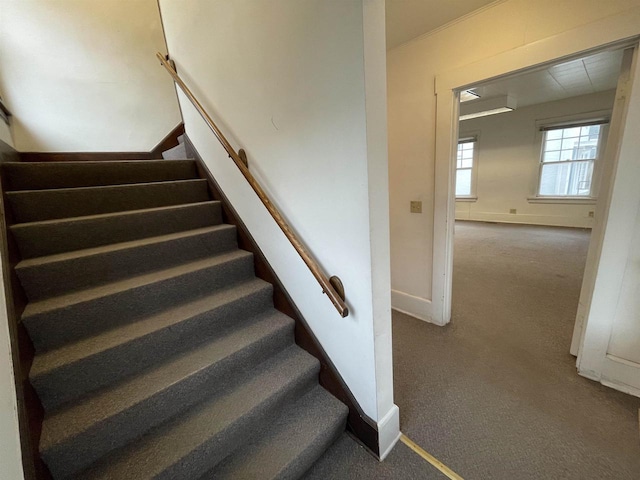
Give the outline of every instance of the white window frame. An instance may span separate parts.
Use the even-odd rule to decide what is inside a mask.
[[[479,133],[467,133],[460,136],[456,145],[455,173],[454,178],[455,178],[454,193],[456,189],[457,179],[457,173],[459,169],[457,166],[457,150],[459,145],[463,143],[474,143],[472,167],[470,168],[471,172],[471,186],[469,195],[455,195],[456,201],[477,201],[477,195],[476,191],[477,179],[478,164],[479,152],[478,154],[479,146]]]
[[[608,133],[609,115],[599,115],[595,117],[575,117],[571,119],[564,118],[562,121],[537,123],[538,138],[537,142],[539,149],[538,171],[535,185],[534,195],[528,198],[530,203],[574,203],[595,204],[597,199],[597,194],[601,168],[600,161]],[[547,131],[577,127],[588,126],[590,125],[600,125],[601,127],[598,140],[598,144],[595,158],[593,160],[593,167],[589,195],[542,195],[540,192],[542,177],[543,166],[551,162],[543,162],[546,143],[546,135]]]

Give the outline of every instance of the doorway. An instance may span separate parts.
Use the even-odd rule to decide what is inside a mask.
[[[638,399],[606,388],[575,374],[575,360],[569,354],[573,318],[581,286],[580,275],[585,263],[588,235],[579,223],[568,227],[539,225],[509,224],[498,214],[518,216],[519,212],[532,224],[532,216],[551,215],[546,204],[533,202],[536,193],[547,193],[552,184],[556,196],[563,191],[573,193],[572,197],[591,189],[579,168],[550,182],[546,166],[541,165],[543,142],[558,140],[545,132],[578,127],[580,133],[566,138],[595,137],[595,131],[567,123],[571,120],[561,113],[536,117],[544,121],[530,123],[529,146],[538,145],[538,160],[523,205],[504,206],[502,211],[464,209],[468,219],[483,212],[485,219],[500,223],[488,224],[486,229],[459,235],[450,253],[453,259],[461,250],[458,240],[466,240],[466,272],[455,260],[451,263],[453,283],[453,322],[445,328],[422,324],[397,314],[394,329],[396,360],[401,367],[410,360],[415,362],[410,381],[403,368],[397,368],[399,385],[409,384],[403,404],[406,417],[419,419],[429,411],[429,432],[417,440],[456,471],[474,478],[552,478],[569,475],[584,478],[636,478],[640,467],[637,442]],[[460,129],[459,138],[453,117],[457,120],[457,104],[448,121],[438,123],[457,133],[449,146],[449,153],[457,152],[459,139],[464,145],[477,140],[478,166],[483,166],[482,142],[487,139],[485,128]],[[486,196],[488,189],[472,191],[474,172],[469,173],[459,193],[472,197],[466,204],[480,205],[480,198]],[[454,175],[458,159],[450,155],[447,160],[451,214],[455,213]],[[599,212],[598,204],[576,204],[587,212],[579,221],[591,222],[589,211]],[[462,311],[455,307],[460,294],[475,302]],[[531,282],[521,282],[520,274],[531,263],[538,268],[529,274]],[[463,146],[461,159],[472,160],[477,152]],[[502,134],[512,121],[505,112],[502,127],[498,132]],[[562,151],[563,131],[559,149],[547,148],[550,166],[553,152]],[[557,311],[564,308],[564,323],[559,331]],[[556,302],[571,294],[570,309]],[[490,273],[500,267],[503,285]],[[570,260],[562,256],[570,248],[576,253]],[[459,169],[468,169],[474,162],[461,162]],[[408,421],[404,427],[411,435],[414,423]],[[529,201],[538,211],[525,209]],[[515,151],[515,141],[504,150]],[[438,98],[438,116],[444,113]],[[479,83],[464,84],[468,90]],[[540,259],[541,252],[547,252],[547,259]],[[591,158],[576,158],[584,163]]]
[[[458,118],[459,108],[458,99],[462,92],[473,90],[474,85],[481,86],[508,81],[517,75],[532,75],[555,66],[574,63],[581,59],[602,56],[607,52],[624,49],[624,74],[620,76],[611,125],[607,123],[606,112],[589,112],[587,116],[593,116],[594,124],[604,123],[603,132],[610,127],[615,133],[615,138],[620,139],[625,126],[625,118],[636,67],[634,48],[625,42],[572,55],[553,62],[541,63],[534,67],[515,69],[510,73],[491,76],[487,72],[504,70],[505,65],[502,59],[492,61],[493,65],[476,67],[471,73],[461,70],[436,78],[437,110],[435,209],[434,220],[433,317],[434,323],[444,325],[451,319],[451,298],[453,255],[453,234],[456,202],[454,194],[455,188],[456,166],[451,160],[458,148]],[[601,201],[598,209],[589,211],[589,215],[593,216],[594,230],[597,241],[594,247],[590,249],[585,276],[585,286],[594,281],[596,273],[595,266],[603,239],[616,166],[619,142],[614,142],[613,147],[604,151],[613,160],[600,162],[607,168],[592,168],[594,191],[607,201]],[[539,146],[549,130],[557,130],[572,123],[570,118],[554,117],[541,120],[536,126],[537,136],[531,144]],[[544,199],[534,198],[541,193],[549,193],[539,188],[546,186],[539,183],[543,178],[547,180],[554,167],[540,164],[536,182],[530,186],[531,195],[525,200],[530,203],[549,203]],[[580,328],[584,322],[591,292],[588,288],[583,288],[574,340],[585,334]],[[464,81],[482,74],[488,75],[488,79],[452,88],[447,86],[460,85]],[[527,58],[514,59],[510,54],[509,61],[516,65],[527,64]],[[507,215],[517,214],[517,209],[510,209]],[[599,184],[604,186],[601,192],[596,191]],[[576,119],[587,123],[587,117]],[[581,185],[589,185],[582,178]],[[499,109],[511,106],[503,104]]]
[[[603,175],[609,130],[624,53],[623,49],[604,51],[474,85],[460,92],[458,139],[454,162],[455,198],[454,309],[465,308],[468,300],[482,312],[498,309],[500,313],[488,320],[514,315],[517,325],[541,336],[537,344],[564,342],[567,351],[571,342],[591,229],[596,223],[595,215]],[[475,289],[459,288],[461,281],[478,276]],[[504,318],[503,330],[512,326],[509,318]],[[474,300],[467,294],[469,290],[480,296]],[[516,320],[529,317],[527,325]],[[494,286],[481,294],[484,286]]]

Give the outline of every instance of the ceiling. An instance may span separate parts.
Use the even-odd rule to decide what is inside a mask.
[[[616,88],[622,60],[623,50],[604,52],[579,59],[551,66],[541,70],[509,77],[503,80],[495,81],[490,84],[470,89],[480,95],[483,100],[506,95],[515,98],[517,107],[521,107],[614,89]]]
[[[488,4],[496,2],[494,0],[386,0],[386,25],[387,49],[391,49],[419,36],[435,29]]]
[[[556,65],[543,69],[511,77],[472,89],[485,99],[507,95],[515,98],[518,107],[522,107],[582,95],[615,89],[622,60],[622,50],[605,52]],[[386,23],[387,49],[391,49],[438,28],[491,3],[497,0],[386,0]]]

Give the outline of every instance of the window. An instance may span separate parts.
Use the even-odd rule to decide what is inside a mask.
[[[597,160],[601,136],[605,121],[566,126],[548,127],[540,129],[544,131],[538,196],[564,197],[588,197],[592,196],[594,165]]]
[[[474,170],[476,162],[476,145],[477,139],[473,137],[471,138],[461,139],[458,144],[456,170],[456,178],[455,191],[456,197],[472,197],[474,188]]]

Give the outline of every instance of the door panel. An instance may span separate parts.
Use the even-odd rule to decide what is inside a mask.
[[[610,201],[603,208],[604,214],[602,236],[599,242],[597,266],[593,272],[593,292],[588,301],[582,305],[586,313],[579,348],[577,366],[580,374],[622,391],[640,396],[640,160],[640,87],[640,66],[635,51],[626,55],[627,82],[616,93],[616,106],[623,109],[618,114],[620,134],[619,139],[612,148],[613,171],[611,177]]]

